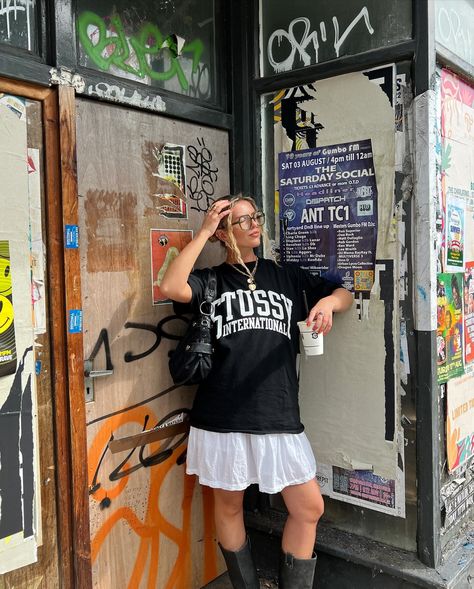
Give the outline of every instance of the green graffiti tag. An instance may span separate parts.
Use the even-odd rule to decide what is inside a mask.
[[[179,61],[173,52],[175,45],[171,36],[164,39],[158,27],[152,23],[145,23],[138,34],[127,39],[121,19],[119,15],[113,15],[110,19],[110,28],[108,29],[105,20],[92,11],[83,11],[78,18],[78,28],[79,40],[86,53],[99,69],[106,71],[113,65],[123,71],[141,78],[149,77],[154,80],[165,81],[177,76],[182,89],[187,90],[189,86],[188,81]],[[199,38],[183,45],[182,54],[188,53],[193,55],[192,70],[193,74],[197,71],[204,48],[203,42]],[[166,71],[154,71],[150,65],[151,59],[162,51],[164,42],[169,45],[170,68]],[[91,25],[96,28],[93,38],[88,37],[88,29]],[[135,54],[137,65],[135,68],[129,60]],[[116,35],[110,36],[112,30]]]

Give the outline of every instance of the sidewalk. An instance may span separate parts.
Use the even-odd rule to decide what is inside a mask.
[[[228,576],[227,572],[222,575],[203,588],[204,589],[232,589],[232,586]],[[260,589],[278,589],[278,584],[274,580],[264,579],[260,579]]]

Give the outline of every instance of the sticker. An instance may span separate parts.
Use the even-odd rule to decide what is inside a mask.
[[[0,94],[0,104],[4,105],[8,108],[22,121],[25,117],[26,107],[26,103],[24,99],[20,97],[6,94]]]
[[[14,321],[14,310],[12,292],[12,277],[10,255],[10,242],[7,240],[0,240],[0,376],[15,374],[17,365],[17,358],[16,343]]]
[[[370,270],[354,270],[354,291],[369,291],[372,289],[374,281],[374,271]]]
[[[166,143],[161,150],[155,150],[154,154],[157,160],[158,166],[157,172],[153,172],[153,175],[172,184],[179,190],[179,195],[174,192],[158,192],[154,194],[158,201],[158,209],[161,216],[168,218],[187,218],[187,209],[185,193],[186,183],[185,146]]]
[[[82,310],[70,310],[69,313],[69,323],[68,321],[69,329],[69,333],[82,333]]]
[[[79,229],[78,225],[65,225],[65,247],[69,249],[77,249],[79,246]]]
[[[38,375],[41,373],[42,364],[40,360],[37,360],[35,363],[35,374]]]

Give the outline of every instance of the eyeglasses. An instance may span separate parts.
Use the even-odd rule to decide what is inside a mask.
[[[265,214],[261,211],[257,211],[252,215],[244,215],[240,217],[234,222],[230,223],[233,225],[239,224],[240,228],[245,231],[250,230],[252,226],[252,222],[255,221],[258,226],[263,226],[265,222]]]

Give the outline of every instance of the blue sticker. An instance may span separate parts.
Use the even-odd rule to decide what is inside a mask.
[[[65,247],[69,249],[77,249],[79,246],[79,229],[78,225],[65,225]]]
[[[37,360],[35,363],[35,374],[38,375],[42,372],[41,371],[42,364],[40,360]]]
[[[82,333],[82,310],[69,310],[69,333]]]

